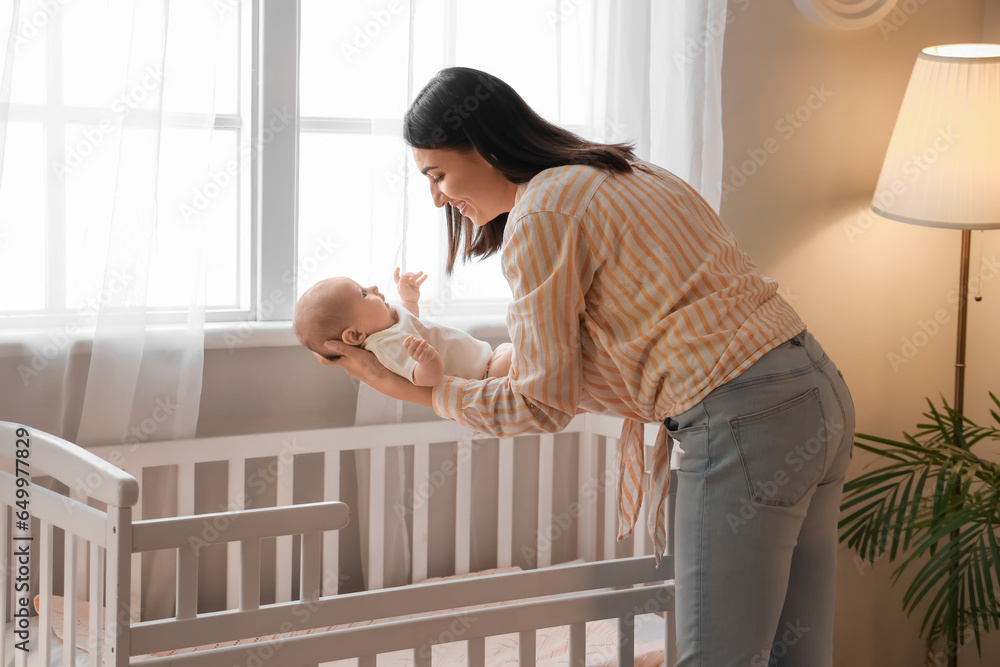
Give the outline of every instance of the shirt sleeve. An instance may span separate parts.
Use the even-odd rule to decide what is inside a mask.
[[[582,389],[582,360],[580,342],[580,320],[585,308],[585,293],[591,279],[587,247],[577,220],[560,212],[532,213],[509,224],[501,257],[504,274],[510,284],[513,300],[508,310],[507,323],[514,349],[513,363],[508,377],[474,381],[448,377],[433,390],[434,409],[440,416],[457,421],[482,432],[504,437],[531,432],[555,432],[564,428],[577,412]]]

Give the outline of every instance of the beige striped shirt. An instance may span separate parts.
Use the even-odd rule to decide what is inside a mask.
[[[662,168],[639,161],[630,174],[616,174],[590,167],[574,165],[548,169],[520,186],[506,226],[501,256],[503,271],[513,293],[506,320],[514,349],[512,368],[507,378],[476,380],[446,378],[432,393],[437,414],[497,436],[562,430],[578,411],[612,412],[628,418],[619,447],[619,505],[622,537],[632,530],[643,497],[642,422],[661,422],[694,406],[712,390],[744,372],[758,357],[806,328],[791,306],[777,292],[777,282],[762,275],[707,203],[687,184]],[[669,441],[661,427],[652,472],[655,504],[648,516],[659,554],[664,543],[658,516],[668,479]]]

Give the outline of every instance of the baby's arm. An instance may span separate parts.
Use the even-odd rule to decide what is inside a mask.
[[[417,363],[413,371],[413,383],[418,386],[435,386],[443,380],[444,374],[443,362],[438,352],[425,340],[415,336],[408,336],[404,342],[404,348],[407,352]]]
[[[401,275],[399,267],[396,267],[394,275],[394,280],[397,286],[401,299],[403,307],[416,317],[419,317],[419,303],[420,287],[427,278],[423,272],[413,273],[409,272]]]

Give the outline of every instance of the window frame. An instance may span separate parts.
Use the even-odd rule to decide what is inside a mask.
[[[236,303],[233,307],[205,308],[206,331],[267,323],[269,329],[282,322],[290,322],[298,291],[299,138],[302,132],[375,135],[374,122],[366,118],[299,116],[299,97],[301,0],[212,0],[216,12],[239,11],[237,114],[215,114],[214,131],[237,131],[239,174],[236,185],[239,235],[237,264],[240,272]],[[64,150],[64,141],[51,141],[51,132],[61,132],[66,123],[101,123],[103,110],[50,104],[41,105],[10,105],[10,122],[39,122],[52,153]],[[66,276],[61,268],[57,279],[47,278],[44,312],[4,313],[0,318],[0,331],[62,328],[74,312],[65,301]],[[434,318],[454,322],[502,322],[509,299],[439,299],[452,291],[452,279],[442,275],[438,294],[425,295],[445,302]],[[174,309],[147,309],[146,322],[151,325],[176,325],[184,323],[186,312]],[[47,271],[65,266],[65,244],[46,242]],[[199,122],[182,114],[163,114],[162,126],[179,127]],[[49,217],[45,236],[51,237],[65,226],[65,210]],[[61,55],[61,39],[46,39],[46,59]],[[458,3],[450,0],[445,3],[446,15],[454,24]],[[292,120],[274,132],[273,120],[278,112]],[[449,62],[454,60],[455,43],[445,45]],[[49,154],[48,163],[63,156]],[[58,178],[49,169],[45,179]],[[92,325],[78,328],[82,335]]]

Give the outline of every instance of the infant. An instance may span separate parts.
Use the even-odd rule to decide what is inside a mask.
[[[384,366],[419,386],[435,386],[446,376],[478,379],[507,376],[511,363],[512,348],[509,343],[498,346],[496,350],[461,330],[421,321],[418,306],[420,287],[427,277],[423,272],[401,274],[397,267],[394,275],[403,308],[396,308],[388,304],[377,286],[363,287],[347,277],[335,277],[322,280],[305,292],[294,307],[293,324],[298,339],[304,346],[322,356],[331,358],[324,346],[327,341],[333,340],[370,350]]]

